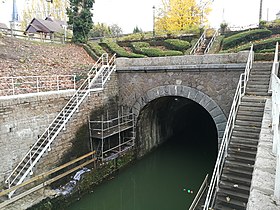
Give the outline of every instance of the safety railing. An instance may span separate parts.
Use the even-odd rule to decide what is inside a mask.
[[[201,185],[199,190],[194,199],[190,207],[189,206],[189,210],[194,210],[197,206],[203,195],[208,186],[208,174],[207,174],[204,180]]]
[[[211,48],[213,44],[216,39],[216,37],[217,37],[219,33],[218,34],[218,30],[216,30],[210,41],[207,46],[205,50],[204,49],[204,54],[207,54]]]
[[[278,50],[278,42],[276,45],[274,61],[272,68],[271,81],[272,102],[272,121],[273,141],[273,153],[276,154],[276,166],[275,183],[274,194],[279,200],[280,198],[280,146],[279,129],[280,109],[280,80],[278,77],[279,62],[278,55],[279,51]]]
[[[203,43],[206,38],[206,30],[205,30],[196,43],[190,52],[190,55],[192,55],[196,53],[196,52],[200,47]]]
[[[20,162],[11,173],[5,181],[9,188],[10,188],[21,183],[29,173],[32,174],[32,170],[35,165],[39,160],[46,150],[50,150],[50,146],[52,142],[56,137],[62,129],[65,129],[66,124],[72,116],[78,109],[80,105],[88,94],[92,91],[99,91],[99,88],[94,89],[90,87],[96,83],[102,75],[104,70],[107,70],[107,66],[111,66],[107,63],[103,63],[103,58],[101,58],[95,64],[90,71],[90,73],[87,78],[61,111],[52,122],[42,135],[38,139],[33,145]],[[109,57],[105,53],[102,57]],[[15,192],[11,192],[9,195],[10,197]],[[115,68],[112,63],[112,68],[116,69]]]
[[[220,147],[214,170],[212,176],[211,180],[207,194],[206,199],[203,210],[208,210],[210,205],[212,207],[214,201],[216,196],[216,190],[218,186],[220,178],[224,164],[225,158],[227,155],[227,151],[229,143],[230,138],[234,127],[234,123],[235,121],[238,108],[241,102],[241,99],[244,95],[247,84],[249,77],[250,71],[252,67],[254,54],[253,50],[253,46],[251,46],[245,70],[245,72],[240,75],[240,79],[237,87],[233,101],[228,119],[223,137]]]
[[[74,75],[51,75],[49,76],[29,76],[7,77],[0,77],[0,96],[6,96],[23,94],[34,93],[53,91],[68,90],[72,89],[72,90],[76,89],[76,76]]]

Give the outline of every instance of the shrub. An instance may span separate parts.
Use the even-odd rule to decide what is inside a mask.
[[[223,49],[228,49],[241,44],[252,41],[264,38],[270,36],[272,32],[270,30],[266,29],[254,29],[256,30],[252,30],[239,33],[226,38],[223,41]]]
[[[88,45],[84,44],[78,44],[83,47],[86,52],[95,60],[98,60],[99,58],[99,57]]]
[[[250,49],[250,48],[253,43],[254,47],[254,51],[257,52],[259,52],[266,49],[275,49],[276,42],[280,42],[280,37],[276,37],[278,38],[271,38],[259,41],[256,41],[252,43],[248,43],[232,49],[227,51],[230,52],[238,52],[243,50],[247,50]]]
[[[173,50],[184,51],[191,47],[191,44],[187,41],[182,40],[178,39],[168,39],[164,41],[164,44],[168,49]]]
[[[130,44],[134,52],[139,53],[146,55],[150,57],[154,57],[169,56],[183,55],[184,54],[180,51],[168,50],[163,50],[158,48],[152,47],[150,47],[150,44],[145,42],[134,42]]]
[[[274,53],[255,53],[254,58],[255,61],[273,61],[274,59]],[[280,57],[280,54],[279,55]]]
[[[141,58],[146,56],[138,54],[128,52],[123,48],[119,46],[116,42],[106,41],[103,42],[99,44],[103,45],[109,49],[112,53],[117,53],[115,54],[120,57],[137,58]]]
[[[87,43],[88,45],[91,49],[92,50],[93,50],[96,55],[100,56],[104,53],[106,53],[106,51],[96,42],[89,42]]]

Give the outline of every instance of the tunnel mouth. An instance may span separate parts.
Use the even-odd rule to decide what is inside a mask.
[[[139,156],[141,156],[156,148],[166,142],[172,141],[172,143],[179,144],[183,147],[188,148],[193,148],[194,150],[198,150],[202,148],[208,148],[207,151],[212,155],[216,156],[218,149],[218,137],[217,128],[213,119],[207,110],[199,104],[194,101],[184,97],[172,96],[164,96],[150,101],[140,112],[138,117],[136,129],[137,133],[136,144]]]

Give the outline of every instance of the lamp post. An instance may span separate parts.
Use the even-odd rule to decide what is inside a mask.
[[[155,6],[152,7],[153,11],[153,37],[155,37]]]

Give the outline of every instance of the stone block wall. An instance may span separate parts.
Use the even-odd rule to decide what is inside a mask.
[[[0,153],[2,157],[0,165],[0,187],[4,182],[4,180],[24,156],[35,142],[40,134],[42,134],[56,116],[66,104],[74,92],[67,92],[65,93],[61,93],[40,95],[36,95],[11,99],[0,99]],[[67,124],[66,130],[61,132],[51,145],[51,151],[43,155],[43,158],[37,163],[34,175],[50,169],[60,164],[64,157],[72,148],[72,142],[76,137],[77,131],[83,126],[87,128],[87,121],[91,111],[106,104],[110,98],[115,97],[118,93],[118,85],[116,75],[114,72],[111,76],[111,80],[108,81],[103,91],[98,93],[91,93],[82,104],[78,112],[74,114],[74,115]],[[83,139],[83,141],[89,141],[89,139]],[[86,128],[84,132],[87,132]]]

